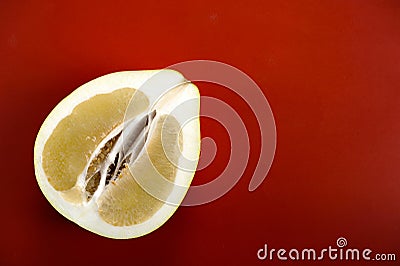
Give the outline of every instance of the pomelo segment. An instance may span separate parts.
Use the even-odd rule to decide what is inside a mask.
[[[156,213],[164,203],[160,198],[168,196],[172,190],[172,186],[157,181],[158,176],[151,171],[154,168],[161,176],[169,181],[174,182],[177,170],[174,164],[178,159],[180,154],[179,149],[180,126],[176,119],[172,116],[164,115],[159,118],[155,125],[154,131],[151,138],[148,143],[146,152],[142,153],[141,157],[132,165],[130,169],[125,168],[119,178],[109,186],[101,196],[98,203],[100,216],[107,222],[116,226],[138,224],[144,222]],[[150,180],[157,183],[157,192],[155,196],[151,195],[138,184],[136,179],[132,176],[133,174],[142,175],[146,180]],[[169,153],[168,158],[165,149]],[[166,138],[169,140],[163,142]]]
[[[113,130],[123,122],[125,112],[130,101],[134,93],[137,93],[133,99],[137,102],[133,103],[138,114],[143,112],[149,105],[147,97],[141,92],[131,88],[122,88],[109,93],[101,94],[95,96],[77,105],[73,110],[71,114],[61,120],[57,125],[48,139],[44,147],[42,163],[45,172],[51,185],[58,191],[62,191],[70,189],[75,185],[78,177],[82,172],[93,152],[103,139]]]
[[[200,149],[199,102],[199,92],[195,85],[185,80],[180,73],[170,70],[159,70],[155,71],[133,71],[113,73],[93,80],[81,86],[56,106],[46,119],[39,132],[34,146],[34,158],[36,178],[42,191],[51,204],[64,216],[88,230],[107,237],[116,238],[132,238],[146,234],[158,228],[174,213],[188,190],[196,168]]]

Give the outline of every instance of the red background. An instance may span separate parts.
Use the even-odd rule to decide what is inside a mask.
[[[157,264],[186,265],[245,265],[250,264],[287,265],[291,262],[259,262],[255,254],[265,243],[274,248],[323,248],[334,244],[339,236],[347,237],[349,247],[370,248],[375,252],[397,253],[397,264],[400,259],[400,177],[400,2],[396,0],[378,1],[166,1],[114,1],[107,2],[55,1],[0,1],[0,70],[2,138],[1,162],[3,171],[1,195],[1,236],[0,265],[27,264],[111,264],[124,263],[128,265]],[[206,205],[195,207],[183,207],[161,228],[142,238],[124,241],[107,239],[88,232],[65,219],[53,209],[42,194],[35,180],[33,165],[33,144],[41,123],[56,104],[78,86],[103,74],[123,70],[155,69],[191,59],[212,59],[230,64],[244,71],[258,83],[267,97],[275,115],[278,138],[276,157],[266,180],[255,192],[249,193],[247,189],[258,158],[259,138],[256,121],[249,108],[236,96],[207,84],[198,84],[202,95],[211,95],[227,101],[246,119],[246,126],[254,131],[251,140],[252,151],[248,168],[238,184],[225,197]],[[228,158],[229,146],[225,144],[226,132],[209,120],[203,118],[202,135],[214,137],[218,145],[217,158],[212,165],[195,176],[196,184],[205,183],[222,170]],[[331,262],[327,260],[317,265],[353,265],[357,263]],[[371,263],[367,265],[392,265],[396,263]]]

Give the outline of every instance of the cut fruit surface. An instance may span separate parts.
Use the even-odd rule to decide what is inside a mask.
[[[186,80],[180,73],[170,70],[158,70],[156,71],[132,71],[112,73],[88,82],[77,89],[57,105],[45,120],[37,136],[34,149],[35,174],[40,188],[48,200],[62,215],[86,229],[104,236],[114,238],[129,238],[138,237],[151,232],[166,222],[175,211],[183,199],[189,187],[197,165],[200,147],[199,106],[200,95],[196,86]]]

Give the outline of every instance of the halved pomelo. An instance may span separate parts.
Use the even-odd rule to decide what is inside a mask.
[[[158,70],[154,71],[131,71],[112,73],[93,80],[81,86],[58,104],[45,120],[37,136],[34,149],[34,162],[37,181],[43,193],[54,208],[67,218],[84,228],[97,234],[112,238],[132,238],[141,236],[151,232],[159,227],[169,219],[184,198],[194,175],[198,160],[200,148],[199,103],[200,96],[197,87],[185,79],[180,73],[170,70]]]

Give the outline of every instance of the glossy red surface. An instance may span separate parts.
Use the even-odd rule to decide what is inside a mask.
[[[0,265],[7,265],[70,265],[74,264],[179,265],[288,265],[294,262],[258,261],[257,252],[265,243],[274,248],[324,248],[330,245],[335,246],[337,237],[345,236],[351,248],[369,248],[376,252],[397,254],[397,264],[400,259],[400,168],[400,3],[396,1],[240,1],[115,1],[0,1],[0,104],[2,150],[0,159],[3,171],[0,226],[1,234]],[[155,69],[191,59],[211,59],[231,64],[251,76],[263,90],[275,115],[278,140],[275,160],[266,180],[256,191],[249,193],[248,186],[260,152],[259,133],[255,117],[247,105],[235,95],[205,83],[198,83],[201,94],[219,98],[234,106],[252,133],[250,139],[252,150],[248,167],[238,184],[225,196],[209,204],[195,207],[183,207],[160,229],[142,238],[124,241],[111,240],[93,234],[64,219],[44,198],[35,180],[33,165],[33,144],[41,123],[56,104],[78,86],[103,74],[123,70]],[[214,137],[219,149],[214,163],[195,175],[195,184],[206,183],[223,170],[229,158],[230,148],[225,130],[210,119],[202,119],[202,135]],[[326,259],[314,265],[364,265],[365,262],[330,261]],[[396,265],[396,262],[382,262],[378,265]],[[296,265],[311,265],[306,260]]]

